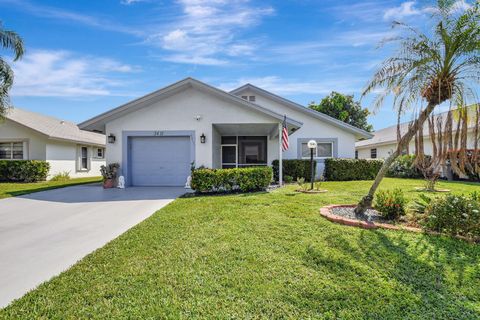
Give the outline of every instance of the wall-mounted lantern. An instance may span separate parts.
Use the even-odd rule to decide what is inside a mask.
[[[115,143],[116,138],[114,134],[113,136],[112,132],[107,138],[108,139],[108,143],[112,144]]]
[[[204,133],[202,133],[202,135],[200,137],[200,141],[202,144],[206,142],[206,137]]]

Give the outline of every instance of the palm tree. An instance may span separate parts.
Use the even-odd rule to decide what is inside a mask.
[[[364,91],[363,96],[375,90],[380,90],[374,101],[376,107],[381,106],[386,96],[393,96],[394,106],[399,114],[411,108],[420,105],[417,118],[411,122],[407,132],[399,138],[397,150],[388,157],[379,171],[367,195],[362,198],[355,210],[356,214],[361,215],[371,206],[374,194],[390,165],[407,147],[411,140],[437,106],[447,101],[461,108],[467,105],[468,101],[475,99],[475,87],[480,81],[480,10],[478,1],[469,9],[461,14],[455,13],[451,1],[438,0],[438,12],[434,15],[435,26],[430,35],[426,34],[404,24],[396,22],[396,26],[402,28],[406,35],[392,40],[399,43],[398,51],[394,56],[383,61],[380,68],[374,75]]]
[[[11,68],[5,60],[0,56],[0,119],[6,114],[7,110],[10,106],[10,102],[8,93],[13,83],[14,76],[13,72]],[[20,36],[16,33],[10,30],[5,30],[0,21],[0,46],[4,49],[11,50],[14,55],[13,61],[16,61],[22,57],[24,53],[24,48],[23,41]]]

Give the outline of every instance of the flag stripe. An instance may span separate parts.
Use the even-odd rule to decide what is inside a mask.
[[[286,122],[286,116],[284,116],[284,120],[282,126],[282,151],[284,151],[288,150],[289,146],[289,141],[288,130]]]

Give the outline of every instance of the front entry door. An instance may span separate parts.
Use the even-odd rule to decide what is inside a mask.
[[[237,145],[222,145],[221,148],[221,152],[222,160],[221,158],[222,164],[222,168],[226,169],[227,168],[236,168],[237,166]]]

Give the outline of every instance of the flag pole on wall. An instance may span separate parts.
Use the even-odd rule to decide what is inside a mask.
[[[280,187],[283,183],[283,152],[288,150],[289,146],[289,140],[287,122],[287,118],[285,114],[284,117],[283,122],[279,131],[279,181]]]

